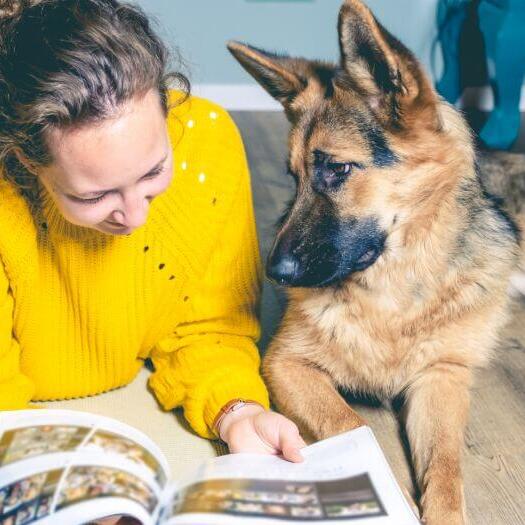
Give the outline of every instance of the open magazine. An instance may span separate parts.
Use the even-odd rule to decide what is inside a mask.
[[[293,464],[272,456],[245,454],[227,455],[205,462],[188,479],[168,480],[168,462],[154,442],[135,429],[112,419],[81,412],[61,410],[25,410],[0,413],[0,521],[1,525],[44,524],[82,524],[113,515],[133,516],[145,525],[266,524],[351,523],[355,525],[414,525],[419,523],[402,493],[370,428],[364,427],[317,443],[303,449],[304,463]]]

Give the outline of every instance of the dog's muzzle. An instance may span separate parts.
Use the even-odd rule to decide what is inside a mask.
[[[295,238],[291,229],[277,239],[268,259],[267,266],[267,276],[279,285],[297,287],[324,287],[339,283],[355,272],[361,272],[372,266],[384,251],[386,236],[380,229],[375,220],[369,218],[359,221],[355,220],[339,223],[337,227],[328,232],[324,231],[324,235],[316,235],[311,231],[306,243],[302,237]]]

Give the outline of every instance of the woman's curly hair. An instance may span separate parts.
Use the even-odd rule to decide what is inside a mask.
[[[182,93],[179,102],[188,96],[190,87],[187,79],[181,72],[167,72],[169,56],[167,49],[152,28],[147,16],[139,7],[113,0],[0,0],[0,162],[4,176],[14,181],[26,195],[34,202],[36,178],[27,171],[27,165],[36,167],[48,165],[52,160],[45,140],[46,132],[53,128],[61,129],[99,122],[117,115],[123,103],[152,89],[158,90],[163,111],[168,114],[168,87],[176,84]]]

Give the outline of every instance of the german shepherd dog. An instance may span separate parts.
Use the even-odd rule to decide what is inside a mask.
[[[466,523],[460,455],[469,407],[469,391],[475,369],[487,363],[497,342],[498,332],[508,317],[508,283],[520,255],[517,228],[484,189],[477,171],[471,132],[458,112],[440,98],[411,52],[383,28],[360,0],[345,0],[339,15],[340,64],[336,65],[270,53],[233,41],[227,47],[241,64],[283,107],[291,124],[289,139],[289,173],[296,181],[296,195],[281,223],[267,263],[268,277],[287,287],[288,305],[282,323],[264,358],[263,372],[277,408],[319,440],[365,424],[338,392],[338,387],[387,399],[403,396],[406,428],[421,493],[422,516],[428,525],[453,525]]]

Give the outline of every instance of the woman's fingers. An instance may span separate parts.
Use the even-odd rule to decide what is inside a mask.
[[[232,420],[225,435],[231,453],[243,452],[280,455],[285,459],[295,463],[302,462],[303,458],[300,449],[306,445],[294,423],[285,417],[272,411],[266,411],[253,414],[247,412],[245,417]]]
[[[280,436],[280,448],[283,458],[289,461],[296,463],[302,462],[304,459],[300,451],[300,449],[306,446],[306,445],[299,432],[297,426],[289,421],[281,427]]]

